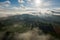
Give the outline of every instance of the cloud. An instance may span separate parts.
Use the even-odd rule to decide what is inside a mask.
[[[51,7],[53,4],[51,3],[53,1],[49,0],[49,1],[46,1],[46,0],[26,0],[26,2],[24,0],[18,0],[19,3],[20,3],[20,6],[21,8],[24,8],[25,6],[28,6],[28,7],[35,7],[36,8],[36,7],[39,7],[39,8],[48,8]],[[26,3],[26,5],[23,4]],[[26,2],[27,2],[27,3]]]
[[[24,4],[24,0],[18,0],[18,1],[20,4],[20,8],[25,8]]]
[[[16,10],[20,9],[18,7],[14,7],[10,9]]]
[[[24,3],[24,1],[22,0],[18,0],[19,3]]]
[[[6,7],[10,6],[10,1],[5,1],[4,3]]]
[[[45,6],[50,6],[53,5],[49,2],[46,2],[42,5]]]
[[[60,8],[52,8],[54,9],[50,11],[53,11],[60,14]]]
[[[4,2],[0,2],[0,7],[9,7],[10,5],[10,1],[6,1]]]
[[[43,8],[47,8],[51,7],[52,3],[51,5],[51,1],[47,1],[41,0],[36,0],[34,3],[35,7]]]
[[[16,10],[25,11],[36,11],[40,9],[38,8],[36,8],[32,7],[34,8],[30,7],[26,7],[24,6],[23,8],[19,7],[13,7],[10,9],[14,10],[18,11]]]
[[[16,7],[16,6],[12,7],[8,9],[11,9],[11,10],[16,10],[16,11],[19,11],[20,10],[20,11],[30,11],[31,13],[32,11],[40,11],[41,9],[44,9],[44,10],[49,9],[49,7],[51,7],[53,5],[51,2],[53,1],[49,0],[49,1],[46,1],[46,0],[44,1],[44,0],[40,0],[41,3],[40,4],[35,4],[35,1],[37,1],[37,3],[40,1],[37,1],[37,0],[26,0],[26,2],[28,2],[26,5],[24,5],[25,1],[24,0],[18,0],[19,3],[20,3],[20,6],[19,7]],[[6,7],[10,6],[10,1],[0,2],[0,7],[5,6]],[[33,7],[30,7],[30,5],[29,6],[25,6],[28,5],[29,2],[30,4],[33,3],[33,5],[32,5]],[[39,5],[37,8],[36,5]],[[34,4],[35,4],[35,5]],[[43,11],[42,12],[43,12]]]
[[[32,0],[27,0],[27,3],[32,3],[34,1]]]
[[[26,0],[30,2],[33,0]]]

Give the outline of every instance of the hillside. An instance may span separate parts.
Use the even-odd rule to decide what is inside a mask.
[[[58,17],[59,18],[58,16],[44,17],[37,16],[26,14],[22,14],[24,15],[17,15],[11,16],[4,18],[0,18],[1,19],[0,22],[0,31],[4,31],[5,33],[5,31],[9,33],[12,32],[13,33],[17,32],[22,33],[26,32],[30,30],[33,30],[34,28],[38,28],[38,29],[43,31],[44,34],[50,34],[54,36],[56,36],[60,35],[58,32],[60,31],[57,32],[55,29],[56,28],[60,27],[58,26],[56,27],[53,25],[58,24],[59,26],[60,21],[54,20]],[[54,19],[53,20],[53,18],[54,18]]]

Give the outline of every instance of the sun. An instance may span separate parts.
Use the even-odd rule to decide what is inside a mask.
[[[35,2],[34,2],[36,7],[38,7],[42,5],[42,0],[35,0]]]

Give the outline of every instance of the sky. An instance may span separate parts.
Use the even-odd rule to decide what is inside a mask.
[[[29,11],[34,11],[44,9],[60,9],[60,0],[0,0],[0,10],[13,10],[20,11],[24,10]]]

